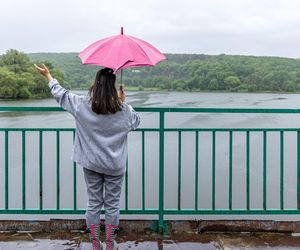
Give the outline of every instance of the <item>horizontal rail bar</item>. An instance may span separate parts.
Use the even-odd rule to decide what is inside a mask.
[[[282,131],[293,132],[300,132],[300,128],[165,128],[164,131],[167,132],[176,132],[180,131],[189,132],[197,132],[195,131],[204,132],[210,132],[214,131],[219,132],[227,132],[231,131],[236,132],[244,132],[248,131],[255,132],[260,132],[264,131],[271,132],[278,132]],[[39,130],[46,131],[75,131],[75,128],[0,128],[0,131],[41,131]],[[161,131],[157,128],[139,128],[134,131],[156,132],[157,132]]]
[[[0,106],[0,111],[13,111],[30,112],[43,112],[56,111],[54,112],[61,111],[66,111],[63,108],[59,107],[28,107],[10,106]]]
[[[0,128],[0,131],[75,131],[75,128]]]
[[[222,215],[233,215],[237,214],[242,215],[247,215],[254,214],[252,215],[267,214],[274,214],[283,215],[296,214],[300,214],[300,210],[293,210],[295,209],[287,210],[289,209],[284,210],[278,209],[270,209],[264,210],[258,209],[254,210],[254,209],[249,210],[239,209],[231,209],[233,210],[226,209],[222,209],[208,210],[210,209],[204,210],[187,210],[189,209],[182,210],[184,209],[180,210],[165,209],[163,214],[170,215],[189,215],[204,214],[208,214],[217,215],[215,214]]]
[[[42,209],[44,210],[36,209],[24,209],[26,210],[18,209],[11,209],[7,210],[0,210],[0,214],[85,214],[86,210],[84,209],[79,209],[75,210],[71,209],[59,209],[61,210],[53,209]],[[158,214],[159,212],[159,210],[155,209],[147,209],[143,210],[133,209],[129,209],[127,210],[120,210],[120,213],[123,214]]]
[[[300,109],[270,109],[262,108],[264,109],[242,108],[179,108],[157,107],[134,107],[135,110],[139,112],[176,112],[195,113],[193,112],[200,113],[286,113],[284,114],[293,113],[300,113]],[[65,111],[62,107],[29,107],[9,106],[0,106],[0,111],[11,111],[34,112]]]
[[[260,132],[265,131],[269,132],[288,131],[292,132],[293,131],[295,132],[300,131],[300,129],[298,128],[164,128],[165,132],[175,132],[179,131],[192,132],[198,131],[207,132],[205,131],[210,132],[214,131],[219,132],[228,132],[232,131],[237,132],[247,132],[245,131]],[[139,130],[143,130],[142,128]]]
[[[224,214],[225,215],[235,215],[233,214],[245,215],[272,214],[285,215],[296,214],[300,214],[300,210],[290,209],[283,210],[277,209],[267,209],[269,210],[253,209],[249,210],[243,209],[231,209],[233,210],[225,209],[214,209],[216,210],[204,209],[195,210],[183,209],[179,210],[165,209],[164,212],[165,215],[188,215],[207,214],[216,215],[216,214],[220,215]],[[18,209],[10,209],[8,210],[0,210],[0,214],[85,214],[86,209],[79,209],[75,210],[71,209],[62,209],[58,210],[54,209],[46,209],[42,210],[36,209],[24,209],[26,210]],[[137,210],[139,209],[130,209],[126,210],[120,210],[120,213],[128,215],[133,214],[152,214],[156,215],[159,214],[159,210],[155,209]]]

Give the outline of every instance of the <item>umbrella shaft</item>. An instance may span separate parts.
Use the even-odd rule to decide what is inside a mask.
[[[123,73],[123,69],[121,69],[121,86],[123,82],[122,83]]]

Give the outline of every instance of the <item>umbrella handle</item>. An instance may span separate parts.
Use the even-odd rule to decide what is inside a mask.
[[[121,85],[120,88],[119,93],[119,97],[123,103],[125,100],[125,95],[123,87],[123,85]]]

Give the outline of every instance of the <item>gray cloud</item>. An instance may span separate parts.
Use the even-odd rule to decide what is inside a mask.
[[[46,1],[30,0],[2,0],[1,4],[0,27],[0,53],[4,53],[8,48],[14,48],[26,52],[67,52],[72,51],[79,52],[92,42],[107,36],[119,33],[120,26],[125,26],[125,33],[144,39],[156,46],[163,52],[175,53],[244,54],[295,57],[300,57],[299,43],[300,39],[300,1],[296,0],[188,0],[147,0],[143,1],[137,0],[118,1],[86,0],[51,0]]]

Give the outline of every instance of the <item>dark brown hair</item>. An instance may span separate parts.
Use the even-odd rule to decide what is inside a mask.
[[[98,71],[94,83],[91,87],[89,91],[90,98],[90,102],[92,103],[91,107],[93,111],[98,114],[112,114],[122,110],[121,107],[122,103],[118,96],[118,94],[115,86],[116,76],[113,72],[113,70],[109,68],[105,68]]]

